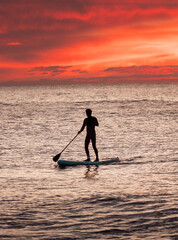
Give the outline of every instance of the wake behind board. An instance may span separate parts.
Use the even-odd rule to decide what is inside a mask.
[[[89,161],[73,161],[59,160],[57,161],[58,165],[63,167],[66,166],[74,166],[83,165],[87,166],[96,165],[94,166],[102,165],[106,165],[114,162],[118,162],[119,160],[118,156],[117,158],[113,158],[108,160],[102,161],[97,161],[93,162]]]

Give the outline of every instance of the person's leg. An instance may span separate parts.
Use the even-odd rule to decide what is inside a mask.
[[[96,156],[96,160],[94,161],[99,161],[98,155],[98,151],[96,147],[96,136],[94,136],[96,135],[92,136],[91,141],[92,139],[92,145]]]
[[[87,157],[87,161],[90,161],[89,149],[88,148],[90,140],[91,139],[87,136],[86,135],[85,142],[85,150]]]

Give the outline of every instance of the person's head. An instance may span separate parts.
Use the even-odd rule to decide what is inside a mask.
[[[92,110],[90,109],[86,109],[86,114],[89,118],[91,116],[92,112]]]

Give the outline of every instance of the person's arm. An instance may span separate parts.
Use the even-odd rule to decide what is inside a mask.
[[[84,129],[86,124],[84,119],[83,124],[79,132],[77,133],[80,134]]]
[[[99,124],[97,118],[95,118],[95,126],[99,126]]]

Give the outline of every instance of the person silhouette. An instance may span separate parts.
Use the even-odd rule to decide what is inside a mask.
[[[86,131],[85,146],[85,150],[87,157],[86,161],[90,161],[90,156],[88,147],[91,140],[94,151],[96,156],[96,160],[94,161],[99,161],[98,155],[98,151],[96,147],[96,137],[95,126],[99,126],[97,118],[93,117],[92,114],[92,110],[90,109],[86,109],[86,112],[87,118],[84,119],[83,124],[79,132],[77,133],[79,134],[83,131],[86,126]]]

